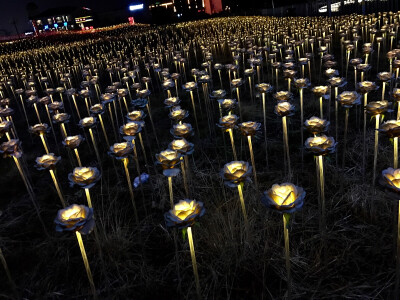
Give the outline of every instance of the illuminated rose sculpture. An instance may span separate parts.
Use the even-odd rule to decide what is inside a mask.
[[[57,156],[54,155],[54,153],[50,153],[36,158],[36,166],[35,164],[36,169],[41,170],[50,169],[54,169],[56,165],[61,159],[61,157]]]
[[[175,204],[173,208],[166,213],[164,215],[167,227],[171,227],[186,228],[186,227],[193,226],[196,221],[199,217],[204,216],[205,210],[203,203],[199,201],[187,199],[184,199]]]
[[[60,232],[65,231],[73,231],[73,232],[77,231],[85,235],[90,233],[94,229],[95,221],[93,215],[93,209],[82,205],[72,204],[74,205],[69,206],[64,209],[59,210],[57,216],[54,221],[56,224],[56,231]]]
[[[308,138],[305,142],[305,149],[317,156],[329,154],[327,153],[333,153],[336,149],[337,143],[335,143],[335,141],[333,137],[328,137],[324,135],[320,135],[322,136],[312,137]]]
[[[338,95],[337,100],[344,108],[350,108],[354,106],[354,105],[358,105],[361,104],[361,97],[357,92],[353,91],[345,91]]]
[[[63,144],[65,146],[71,149],[75,149],[75,148],[79,147],[79,146],[84,140],[84,138],[80,135],[76,135],[74,136],[69,136],[64,139]]]
[[[252,121],[247,121],[249,122],[244,122],[239,124],[239,128],[242,135],[247,136],[253,136],[259,131],[261,127],[261,123],[256,122]]]
[[[284,183],[280,184],[275,184],[268,190],[264,192],[261,201],[266,207],[271,208],[280,212],[285,213],[292,213],[298,210],[303,206],[306,193],[303,188],[297,186],[291,183]]]
[[[275,106],[274,110],[276,114],[282,117],[288,116],[292,116],[294,113],[294,106],[288,102],[284,101],[286,102],[280,102]]]
[[[228,130],[235,128],[236,128],[236,124],[239,118],[235,115],[231,114],[233,115],[222,116],[224,117],[220,118],[219,123],[217,126],[223,129]]]
[[[179,164],[181,159],[181,155],[178,151],[169,149],[165,149],[167,150],[162,151],[158,154],[156,154],[156,159],[157,159],[156,163],[162,166],[164,176],[170,177],[178,175],[180,171],[176,168]]]
[[[173,125],[173,128],[171,128],[170,133],[176,138],[186,138],[194,135],[193,129],[191,124],[187,123],[183,123],[181,124]]]
[[[169,145],[169,149],[175,150],[182,154],[183,155],[188,155],[192,154],[194,150],[194,146],[193,144],[188,142],[186,139],[182,138],[183,139],[177,139],[172,141]]]
[[[88,189],[92,187],[99,181],[101,177],[101,173],[100,172],[97,168],[93,167],[78,167],[74,169],[72,173],[69,173],[68,178],[70,182],[71,188],[73,185],[77,185],[83,188]]]
[[[250,177],[252,173],[252,168],[249,164],[249,163],[242,161],[232,161],[232,162],[225,164],[222,170],[221,169],[220,175],[223,179],[224,180],[224,184],[228,186],[228,187],[235,188],[241,183],[247,181],[251,181]]]
[[[10,140],[1,144],[0,145],[0,153],[2,153],[5,157],[12,156],[19,158],[22,156],[21,142],[17,139],[10,139]]]
[[[400,120],[390,120],[386,122],[385,122],[382,124],[381,125],[379,131],[387,135],[389,138],[400,137]]]
[[[175,122],[179,122],[188,117],[189,116],[189,112],[188,111],[183,109],[179,106],[176,106],[175,108],[174,106],[169,114],[169,118],[175,121]]]
[[[312,117],[304,122],[304,124],[306,128],[310,133],[315,135],[320,133],[325,132],[328,130],[330,123],[330,122],[324,119],[319,118],[315,116]]]
[[[117,159],[122,159],[127,158],[128,155],[133,152],[134,148],[132,147],[134,147],[132,143],[128,141],[129,142],[115,143],[114,145],[110,147],[110,151],[107,153],[111,156]]]
[[[368,114],[373,115],[371,116],[379,115],[387,111],[388,111],[388,107],[392,103],[385,100],[382,100],[378,101],[369,102],[365,108]]]

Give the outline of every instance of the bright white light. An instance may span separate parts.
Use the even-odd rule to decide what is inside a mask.
[[[335,2],[331,4],[331,12],[338,12],[340,8],[341,4],[341,2]],[[361,4],[362,2],[362,0],[345,0],[343,5],[347,5],[356,3]],[[325,6],[321,6],[319,9],[319,13],[325,13],[328,12],[326,4]],[[365,2],[371,2],[374,0],[365,0]],[[388,0],[379,0],[379,2],[385,2]]]
[[[130,5],[129,8],[130,11],[140,10],[144,8],[144,5],[142,4],[139,4],[135,5]]]

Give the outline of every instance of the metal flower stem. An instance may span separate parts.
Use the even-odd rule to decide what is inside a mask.
[[[258,190],[258,182],[257,178],[255,162],[253,150],[252,143],[252,138],[251,136],[247,136],[249,148],[252,164],[254,177],[256,189]]]
[[[266,156],[266,161],[267,171],[269,167],[268,159],[268,155],[267,138],[267,134],[266,117],[266,94],[264,93],[262,93],[262,99],[263,109],[264,133],[265,152]]]
[[[109,150],[110,146],[107,134],[105,128],[102,116],[99,113],[98,117],[99,115],[99,118],[102,129],[106,142],[108,148]]]
[[[223,86],[221,74],[221,70],[218,70],[219,78],[220,82],[220,86],[222,90],[223,88]]]
[[[323,158],[322,154],[317,157],[318,162],[318,166],[319,172],[318,176],[319,178],[319,182],[321,205],[321,233],[324,238],[326,229],[325,212],[325,201],[324,182],[324,173]]]
[[[171,209],[175,208],[174,207],[173,194],[172,177],[171,176],[168,176],[169,193],[170,201]]]
[[[323,99],[322,95],[319,99],[320,105],[320,118],[323,119]]]
[[[194,275],[195,276],[196,290],[198,299],[201,299],[201,293],[197,265],[195,253],[194,242],[193,244],[192,228],[189,226],[187,229],[189,245],[191,254],[192,263]]]
[[[238,100],[239,112],[240,121],[242,122],[242,112],[241,108],[240,95],[239,87],[236,87],[237,99]]]
[[[282,118],[283,132],[284,148],[285,152],[284,157],[286,157],[287,164],[288,168],[288,173],[290,176],[291,171],[290,160],[289,147],[288,142],[288,138],[287,123],[286,116],[283,116]]]
[[[394,169],[397,169],[398,167],[398,137],[394,137],[393,141],[394,153]]]
[[[34,193],[30,184],[24,172],[20,162],[18,158],[14,156],[13,157],[14,161],[21,176],[28,192],[32,201],[36,208],[36,203],[34,195]]]
[[[253,92],[253,88],[251,78],[251,76],[248,77],[249,82],[250,94],[251,98],[251,102],[254,103]]]
[[[114,118],[113,117],[111,103],[108,103],[107,109],[108,109],[110,120],[112,125],[115,138],[117,141],[117,135],[119,134],[117,134],[114,122]]]
[[[136,222],[139,223],[138,213],[137,212],[135,200],[133,191],[132,184],[128,168],[129,159],[127,158],[123,158],[122,161],[124,166],[124,170],[125,172],[129,190],[131,200],[133,207],[135,219]],[[140,177],[140,174],[139,175]]]
[[[50,169],[49,171],[56,189],[61,202],[64,208],[66,207],[66,205],[62,192],[58,183],[56,175],[54,171],[55,170]]]
[[[153,130],[154,135],[156,140],[157,146],[159,148],[160,148],[158,138],[156,132],[156,128],[155,128],[151,112],[149,103],[150,103],[149,101],[147,105],[146,103],[146,108],[147,108],[150,120]]]
[[[101,161],[99,152],[97,146],[94,135],[93,136],[93,132],[92,128],[89,128],[89,132],[92,140],[96,155],[98,162],[101,168]]]
[[[400,101],[397,101],[397,107],[398,105],[397,114],[396,120],[400,120]]]
[[[186,198],[189,198],[189,191],[187,179],[186,170],[184,159],[185,158],[181,157],[181,168],[182,174],[184,185],[185,192]]]
[[[91,288],[92,292],[94,298],[97,299],[97,295],[96,290],[94,283],[93,278],[89,264],[86,253],[82,238],[81,233],[80,235],[79,231],[76,231],[76,235],[80,249],[81,253],[84,263],[86,271]]]
[[[46,152],[46,154],[49,154],[49,152],[46,142],[45,137],[43,133],[41,133],[40,136],[42,143]]]
[[[61,131],[61,133],[64,140],[68,135],[65,127],[65,123],[61,123],[60,125]]]
[[[303,130],[304,118],[303,99],[303,89],[301,88],[299,89],[300,99],[300,104],[301,122],[300,126],[301,138],[301,158],[302,166],[303,168],[304,154],[304,150],[303,152],[304,146],[303,148],[304,142],[304,134]]]
[[[196,109],[194,100],[193,91],[190,91],[191,100],[193,109],[194,116],[195,118],[196,128],[199,135],[200,133],[200,131],[199,130],[197,116]]]
[[[387,82],[382,82],[382,95],[381,100],[384,100],[385,91],[386,83]]]
[[[291,78],[288,78],[288,91],[290,94],[291,90]]]
[[[292,287],[291,280],[291,266],[290,259],[289,238],[289,230],[288,225],[290,218],[290,214],[284,212],[283,217],[284,236],[285,250],[285,259],[286,263],[287,279],[287,286],[288,288],[287,299],[291,299],[291,291]]]
[[[363,105],[364,111],[363,130],[363,164],[362,162],[363,177],[366,177],[364,176],[366,165],[366,128],[367,114],[366,110],[367,102],[367,97],[368,93],[365,93],[364,96],[364,107]]]
[[[228,130],[229,134],[232,147],[233,154],[235,162],[236,160],[237,162],[237,155],[234,141],[233,134],[233,129],[231,128],[229,129]]]
[[[11,274],[10,272],[6,261],[1,248],[0,249],[0,259],[6,274],[10,284],[15,293],[18,297],[16,298],[19,298],[18,291],[17,293],[17,288],[15,283],[11,276]]]
[[[245,205],[243,193],[243,182],[239,183],[238,188],[239,197],[241,204],[241,206],[245,222],[247,229],[248,223],[248,219]]]
[[[42,123],[39,112],[37,106],[37,104],[36,103],[32,104],[34,105],[34,108],[38,119],[39,123]]]
[[[373,172],[372,185],[376,184],[375,183],[376,173],[377,160],[378,152],[379,131],[380,117],[380,113],[375,116],[376,121],[375,128],[375,136],[374,153]]]
[[[76,149],[75,147],[74,152],[75,153],[78,163],[79,167],[82,167],[82,165],[79,154],[77,147]]]
[[[343,147],[343,153],[342,166],[342,170],[344,170],[345,164],[346,147],[347,139],[348,124],[349,112],[349,108],[346,108],[345,113],[345,123],[344,130]]]
[[[24,114],[28,127],[29,129],[30,125],[28,119],[28,118],[25,107],[24,101],[21,93],[20,96],[21,101]]]

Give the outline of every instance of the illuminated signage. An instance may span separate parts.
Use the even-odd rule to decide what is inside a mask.
[[[75,18],[75,22],[78,23],[82,23],[89,22],[93,21],[93,17],[91,16],[87,16],[83,17]]]
[[[58,24],[54,24],[54,28],[56,28],[57,29],[59,25]]]
[[[47,26],[46,24],[44,27],[45,30],[48,30],[49,28],[48,24]]]
[[[64,22],[64,26],[67,27],[68,23],[66,22]]]
[[[144,4],[139,4],[135,5],[131,5],[129,6],[129,10],[132,11],[140,10],[144,8]]]

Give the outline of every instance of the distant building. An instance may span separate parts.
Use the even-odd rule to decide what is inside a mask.
[[[84,7],[75,7],[68,6],[64,7],[51,8],[45,11],[36,15],[31,16],[31,22],[35,33],[38,34],[52,31],[69,30],[79,30],[93,29],[94,23],[94,17],[91,9]]]
[[[222,12],[222,4],[221,0],[167,0],[161,1],[163,0],[158,0],[153,4],[149,6],[150,11],[151,10],[164,8],[168,13],[175,13],[179,17],[188,13],[190,14],[199,13],[203,13],[212,14]]]

